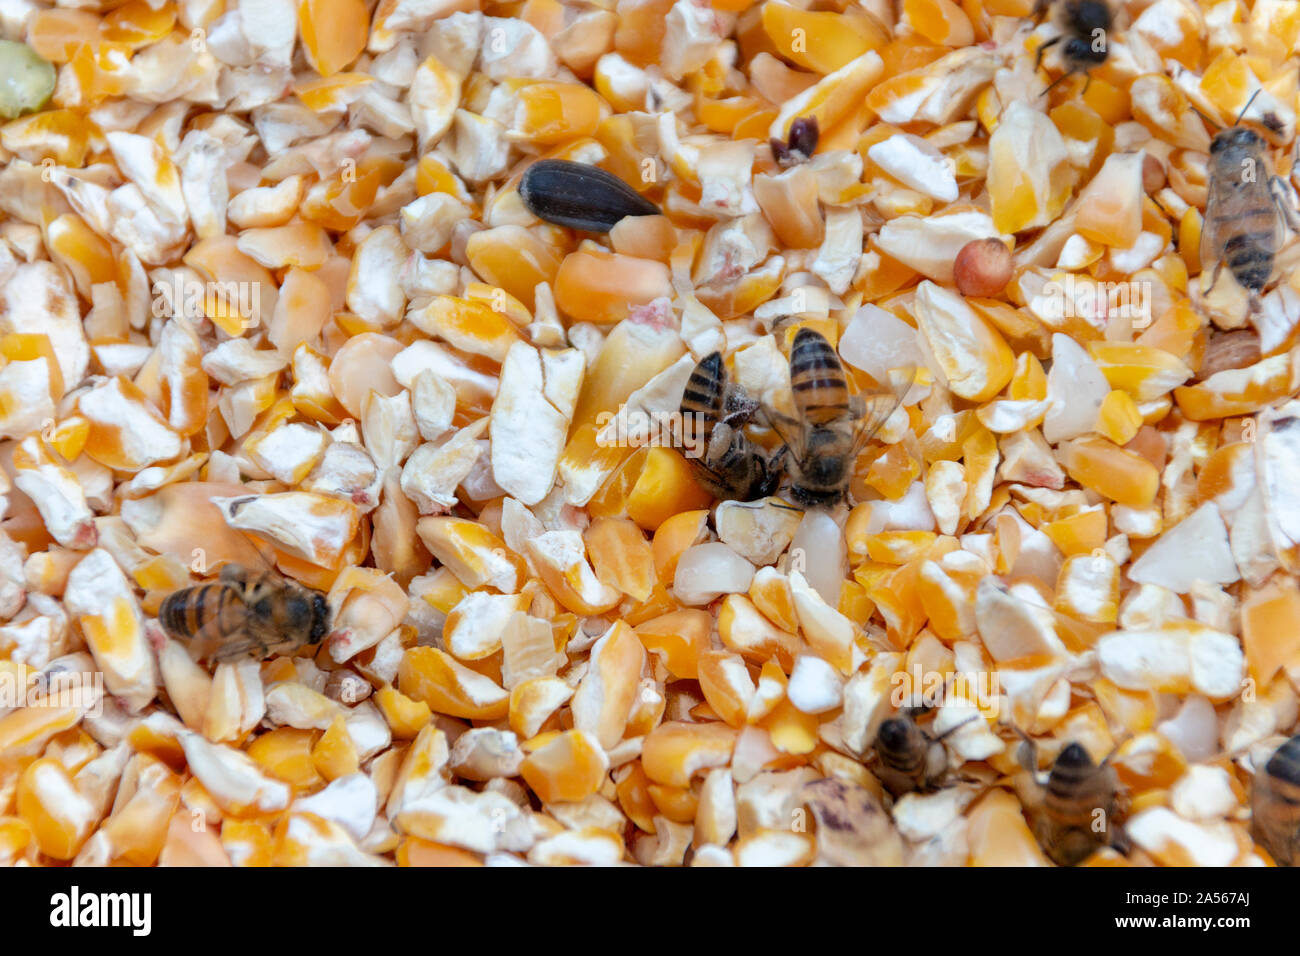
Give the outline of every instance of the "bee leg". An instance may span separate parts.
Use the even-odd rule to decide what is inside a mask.
[[[723,420],[715,425],[704,456],[704,463],[712,470],[717,468],[722,462],[731,447],[736,435],[735,430]]]
[[[1036,52],[1035,69],[1040,68],[1043,57],[1047,49],[1061,42],[1064,38],[1062,35],[1045,42],[1039,46]]]
[[[1074,74],[1071,72],[1067,71],[1051,83],[1040,96],[1047,96],[1054,87]]]
[[[1091,82],[1091,73],[1086,71],[1085,76],[1085,84],[1081,93],[1080,96],[1084,96],[1087,92]]]
[[[1214,269],[1209,287],[1204,290],[1203,295],[1208,296],[1216,284],[1224,264],[1223,260],[1221,258],[1216,264]]]
[[[1022,738],[1022,743],[1017,750],[1017,760],[1023,768],[1036,777],[1038,772],[1037,767],[1037,747],[1036,742],[1019,728],[1013,725],[1013,729]]]
[[[1122,854],[1127,855],[1132,848],[1132,842],[1122,825],[1118,823],[1113,823],[1110,828],[1110,838],[1109,845],[1118,852]]]

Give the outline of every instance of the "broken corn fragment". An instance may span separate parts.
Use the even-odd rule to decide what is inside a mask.
[[[974,32],[970,19],[960,6],[950,0],[904,0],[903,11],[907,21],[915,31],[934,43],[950,47],[961,47],[970,45],[974,40]]]
[[[642,765],[648,778],[654,782],[680,787],[688,787],[693,776],[697,773],[712,767],[725,766],[730,760],[736,741],[736,732],[722,723],[694,724],[670,721],[654,729],[645,739],[642,751]]]
[[[1159,488],[1160,471],[1142,456],[1122,448],[1101,437],[1084,437],[1067,443],[1063,448],[1062,463],[1070,477],[1084,486],[1120,504],[1140,508],[1152,504]]]
[[[602,104],[599,96],[588,87],[574,83],[542,82],[522,80],[506,80],[503,86],[514,93],[514,103],[509,125],[511,137],[540,145],[553,145],[592,135],[600,122]]]
[[[1142,228],[1142,168],[1143,154],[1139,153],[1115,153],[1108,156],[1101,169],[1079,196],[1075,228],[1078,233],[1088,239],[1119,249],[1129,249],[1137,240]]]
[[[1251,414],[1295,391],[1300,385],[1300,366],[1289,353],[1271,356],[1245,368],[1224,370],[1195,385],[1178,387],[1174,391],[1174,399],[1185,416],[1195,422]]]
[[[980,402],[990,400],[1010,382],[1015,371],[1016,356],[1001,335],[967,304],[962,297],[930,281],[923,281],[916,291],[916,309],[921,329],[948,379],[953,393],[972,401]]]
[[[580,801],[593,794],[599,789],[608,767],[608,759],[594,736],[581,730],[571,730],[559,734],[536,749],[525,758],[520,768],[522,777],[543,802]]]
[[[1261,687],[1267,686],[1280,669],[1292,669],[1300,658],[1300,593],[1292,586],[1273,586],[1252,595],[1243,603],[1241,610],[1242,639],[1251,678]]]
[[[767,38],[782,56],[801,67],[823,75],[833,73],[869,51],[882,48],[888,39],[883,31],[868,17],[849,13],[817,12],[802,9],[779,0],[770,0],[762,6],[762,25]]]
[[[1033,227],[1047,225],[1060,214],[1069,196],[1071,181],[1067,149],[1059,131],[1046,116],[1016,100],[1004,112],[989,141],[988,189],[994,228],[1003,233],[1014,233]]]
[[[407,650],[398,669],[398,688],[403,695],[416,701],[423,701],[436,713],[467,719],[494,720],[506,717],[509,709],[509,693],[491,679],[466,667],[441,650],[430,647],[414,647]]]
[[[656,261],[596,250],[579,250],[565,257],[554,278],[555,304],[566,314],[576,321],[610,324],[626,318],[633,306],[646,305],[658,298],[674,295],[668,266]]]
[[[369,15],[363,0],[302,0],[298,5],[298,22],[303,43],[310,65],[323,77],[331,76],[341,70],[358,57],[364,48],[369,28]]]
[[[1118,445],[1125,445],[1134,438],[1143,423],[1143,417],[1136,403],[1128,392],[1117,389],[1109,393],[1103,401],[1099,411],[1096,432]]]
[[[55,860],[72,860],[88,837],[97,819],[97,813],[89,800],[80,793],[66,770],[57,761],[48,758],[35,761],[27,767],[18,781],[16,799],[19,816],[27,823],[41,852]]]
[[[696,679],[700,655],[709,648],[709,636],[712,623],[711,617],[706,611],[691,608],[677,610],[655,617],[636,626],[635,632],[648,652],[659,657],[672,675],[680,679]]]

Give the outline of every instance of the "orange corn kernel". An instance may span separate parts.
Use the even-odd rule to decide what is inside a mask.
[[[302,0],[298,5],[298,23],[309,64],[323,77],[328,77],[343,69],[360,55],[364,48],[370,25],[368,11],[362,0]]]
[[[642,752],[642,765],[649,780],[657,783],[686,788],[695,774],[712,767],[725,766],[730,760],[736,741],[736,733],[732,728],[719,724],[691,724],[679,722],[667,722],[654,729],[645,739]]]
[[[560,309],[574,320],[606,324],[617,322],[627,317],[632,307],[647,304],[659,297],[671,297],[674,293],[668,268],[661,262],[595,250],[581,250],[566,256],[555,275],[555,300]]]
[[[1062,463],[1071,478],[1088,488],[1118,503],[1135,507],[1145,507],[1153,502],[1159,487],[1160,471],[1143,457],[1098,437],[1085,437],[1069,443],[1063,447]]]
[[[408,649],[398,670],[398,688],[405,697],[426,703],[434,712],[467,719],[494,720],[506,717],[509,709],[509,694],[491,679],[470,669],[439,649],[421,646]]]
[[[608,759],[594,736],[578,729],[558,734],[528,755],[521,765],[520,773],[529,786],[543,802],[582,800],[596,792],[604,779],[608,766]]]

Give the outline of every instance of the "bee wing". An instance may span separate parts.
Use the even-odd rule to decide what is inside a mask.
[[[801,464],[804,460],[803,439],[804,429],[799,421],[760,403],[755,413],[763,420],[765,425],[773,430],[796,462]]]
[[[1217,189],[1212,184],[1208,193],[1199,246],[1199,257],[1203,271],[1216,264],[1222,248],[1228,237],[1225,227],[1230,221],[1224,217],[1223,203]]]
[[[228,625],[232,616],[241,619],[246,618],[247,614],[241,591],[234,586],[223,589],[221,598],[222,602],[230,602],[231,606],[224,606],[215,613],[211,614],[185,641],[199,659],[223,659],[224,648],[233,642],[241,640],[240,634],[231,632]]]
[[[220,637],[212,653],[213,659],[219,662],[229,661],[239,659],[251,653],[260,658],[266,657],[271,648],[275,647],[284,641],[284,636],[277,628],[273,619],[247,611],[238,629],[228,632]]]
[[[1202,270],[1217,266],[1224,257],[1228,243],[1245,232],[1257,232],[1253,227],[1243,230],[1243,220],[1255,220],[1258,215],[1248,196],[1232,192],[1230,187],[1215,188],[1212,183],[1208,194],[1200,241],[1199,254]],[[1265,211],[1269,216],[1272,235],[1267,245],[1270,250],[1278,250],[1285,238],[1285,221],[1283,215],[1276,214],[1278,198],[1272,187],[1267,186],[1269,206]]]
[[[917,370],[915,365],[908,365],[895,376],[891,374],[891,381],[888,389],[882,389],[863,397],[865,410],[859,421],[858,429],[855,435],[852,454],[854,458],[901,404],[917,378]]]

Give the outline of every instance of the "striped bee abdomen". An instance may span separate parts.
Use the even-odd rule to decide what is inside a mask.
[[[1257,293],[1263,290],[1273,270],[1274,252],[1271,245],[1274,240],[1274,234],[1271,228],[1267,231],[1244,232],[1231,236],[1224,245],[1224,261],[1241,287]]]
[[[797,408],[805,421],[811,424],[823,424],[846,415],[849,409],[849,390],[844,370],[835,351],[824,337],[815,331],[805,327],[796,334],[790,357],[791,383]]]
[[[912,721],[896,718],[892,718],[882,723],[878,732],[877,749],[881,761],[892,769],[910,776],[920,776],[924,768],[927,750],[927,742],[922,732]]]
[[[714,426],[722,414],[726,379],[722,357],[719,352],[713,352],[699,362],[690,375],[680,404],[680,410],[683,416],[683,431],[686,438],[707,442],[713,431]]]
[[[163,627],[172,636],[183,639],[194,638],[205,626],[221,632],[237,628],[242,620],[245,612],[243,604],[238,598],[231,586],[225,583],[210,583],[180,590],[168,596],[160,607],[158,620]]]
[[[1113,794],[1108,774],[1094,764],[1084,748],[1077,743],[1071,743],[1061,752],[1051,770],[1047,786],[1046,806],[1058,822],[1067,826],[1090,827],[1096,809],[1109,807]]]
[[[1278,864],[1292,866],[1300,859],[1300,734],[1284,743],[1275,751],[1261,771],[1257,772],[1252,793],[1252,834]]]

